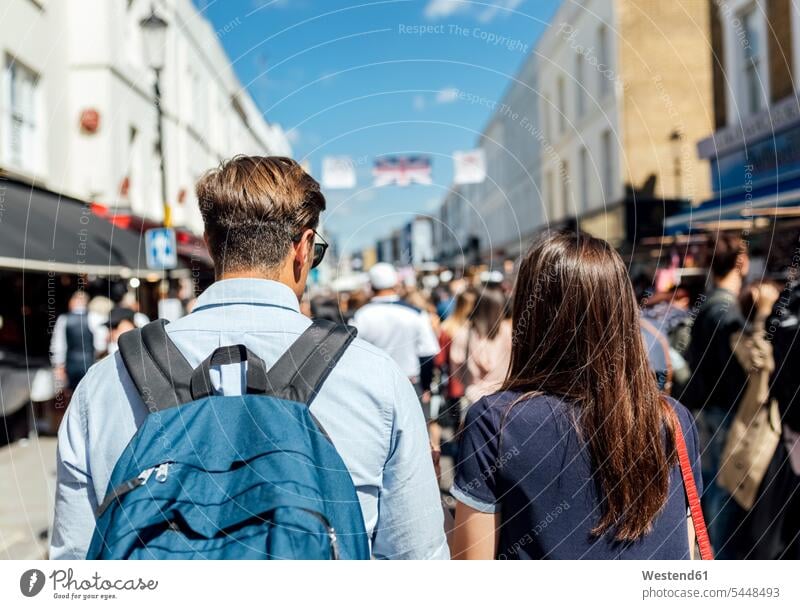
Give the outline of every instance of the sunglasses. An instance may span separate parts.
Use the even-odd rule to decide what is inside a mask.
[[[322,261],[329,246],[329,245],[316,230],[313,230],[314,235],[319,241],[314,243],[313,257],[312,261],[311,268],[316,268]],[[291,239],[296,243],[300,241],[302,237],[302,233]]]

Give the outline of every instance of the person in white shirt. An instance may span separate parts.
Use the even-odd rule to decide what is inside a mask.
[[[105,349],[105,337],[104,316],[89,309],[89,298],[86,292],[78,290],[70,297],[67,313],[58,316],[53,329],[50,345],[50,355],[55,379],[59,386],[74,390],[90,366],[94,363],[96,354]]]
[[[419,309],[402,300],[398,292],[398,275],[393,266],[387,263],[378,263],[369,270],[369,278],[374,295],[369,303],[358,309],[351,323],[358,329],[358,336],[387,352],[416,387],[421,399],[426,419],[430,419],[430,376],[429,372],[432,368],[432,358],[439,352],[439,345],[427,312]]]

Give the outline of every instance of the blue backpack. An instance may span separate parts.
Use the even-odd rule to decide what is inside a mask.
[[[355,329],[325,321],[315,321],[268,372],[263,361],[241,345],[218,348],[194,370],[167,335],[163,319],[122,335],[119,344],[122,360],[150,412],[116,463],[104,501],[97,510],[96,528],[86,559],[370,559],[369,547],[358,497],[349,472],[327,435],[310,412],[309,405],[355,335]],[[211,366],[246,362],[246,394],[241,396],[215,396],[209,375]]]

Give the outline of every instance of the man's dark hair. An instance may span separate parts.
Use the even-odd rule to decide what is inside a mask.
[[[722,278],[726,276],[740,264],[740,256],[747,253],[747,246],[743,239],[739,236],[722,234],[717,238],[712,255],[711,268],[714,277],[718,278]]]
[[[285,157],[236,156],[206,173],[197,184],[196,191],[205,226],[210,252],[217,274],[255,269],[269,273],[275,270],[286,257],[292,241],[304,228],[317,228],[320,214],[325,208],[325,200],[318,183],[293,160]]]
[[[339,323],[344,322],[344,317],[339,308],[339,304],[336,298],[329,296],[318,295],[310,299],[310,310],[312,319],[323,319]]]

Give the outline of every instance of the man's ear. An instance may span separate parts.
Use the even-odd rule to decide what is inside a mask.
[[[749,255],[746,253],[740,253],[737,262],[737,266],[740,273],[742,277],[746,277],[749,275],[750,263]]]
[[[311,229],[305,229],[299,241],[294,244],[294,261],[299,264],[304,264],[310,260],[313,251],[314,235],[314,231]]]

